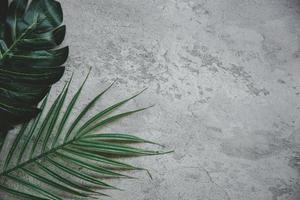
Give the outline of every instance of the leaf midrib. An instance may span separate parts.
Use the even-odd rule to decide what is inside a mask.
[[[28,33],[30,30],[31,29],[36,25],[38,25],[44,22],[45,19],[46,21],[46,16],[45,18],[39,21],[36,21],[31,24],[21,35],[17,38],[9,48],[8,50],[7,50],[1,55],[0,60],[2,60],[7,56],[8,56],[10,52],[14,49],[21,40],[24,39],[24,38]]]
[[[1,58],[0,59],[3,60],[17,45],[22,39],[26,36],[30,29],[34,28],[32,27],[38,24],[37,22],[33,22],[21,35],[17,38],[9,48],[8,50],[7,50],[3,53]]]
[[[0,174],[0,176],[5,176],[14,171],[16,171],[32,163],[33,163],[38,160],[42,159],[44,157],[48,156],[50,154],[54,153],[59,150],[66,146],[71,144],[77,140],[79,138],[75,138],[71,140],[70,141],[65,143],[50,150],[39,155],[24,162],[12,168],[5,171],[2,171]]]

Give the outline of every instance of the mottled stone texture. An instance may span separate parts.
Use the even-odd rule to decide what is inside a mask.
[[[153,181],[144,173],[137,173],[138,180],[113,180],[113,182],[126,191],[111,191],[112,199],[133,200],[300,200],[300,194],[300,30],[300,0],[62,0],[68,30],[66,44],[70,45],[70,57],[67,64],[67,78],[74,70],[77,84],[73,85],[73,92],[90,67],[94,67],[85,92],[86,98],[81,100],[83,104],[99,91],[118,77],[117,83],[107,95],[102,104],[106,105],[128,96],[146,87],[147,91],[128,105],[127,109],[156,104],[154,108],[116,123],[110,130],[132,133],[162,143],[169,149],[175,149],[175,153],[163,156],[133,159],[131,162],[149,169],[153,177]]]
[[[114,129],[133,133],[159,142],[166,145],[168,149],[175,149],[175,153],[166,156],[135,159],[133,162],[149,168],[153,177],[152,181],[146,174],[138,173],[139,180],[113,181],[126,191],[111,191],[113,199],[132,200],[300,200],[300,194],[300,44],[300,0],[130,0],[62,0],[62,4],[65,12],[65,22],[68,27],[67,44],[70,44],[71,52],[67,66],[69,73],[74,70],[78,75],[87,73],[88,67],[93,67],[88,94],[93,95],[96,88],[102,88],[118,77],[118,82],[106,98],[111,102],[129,95],[146,87],[147,91],[130,105],[130,107],[146,106],[152,104],[157,105],[150,110],[131,117],[116,124]]]

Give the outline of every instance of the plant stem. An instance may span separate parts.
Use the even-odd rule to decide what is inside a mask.
[[[2,147],[3,145],[8,131],[6,130],[0,130],[0,153],[2,149]]]
[[[73,140],[71,140],[54,148],[39,155],[24,162],[12,168],[5,171],[3,171],[0,173],[0,177],[3,176],[4,176],[10,173],[23,167],[28,165],[49,155],[56,152],[57,151],[68,145],[72,144],[75,140],[74,138]]]

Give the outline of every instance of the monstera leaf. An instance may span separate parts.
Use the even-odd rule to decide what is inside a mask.
[[[66,60],[68,56],[68,47],[57,49],[64,39],[66,28],[61,25],[63,20],[63,15],[61,7],[57,1],[51,0],[13,0],[8,7],[8,0],[1,0],[0,5],[0,132],[5,132],[14,125],[25,122],[38,114],[40,110],[37,108],[37,104],[42,100],[49,91],[51,86],[61,78],[64,72],[64,67],[61,66]]]

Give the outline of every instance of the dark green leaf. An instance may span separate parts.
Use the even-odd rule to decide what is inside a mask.
[[[68,56],[68,47],[56,49],[62,42],[65,36],[66,28],[62,25],[63,17],[62,10],[59,2],[52,0],[13,0],[8,7],[8,1],[1,0],[0,5],[0,101],[0,125],[1,129],[6,130],[17,124],[27,121],[39,113],[37,105],[49,91],[51,85],[57,82],[62,76],[65,68],[61,66],[66,60]]]

